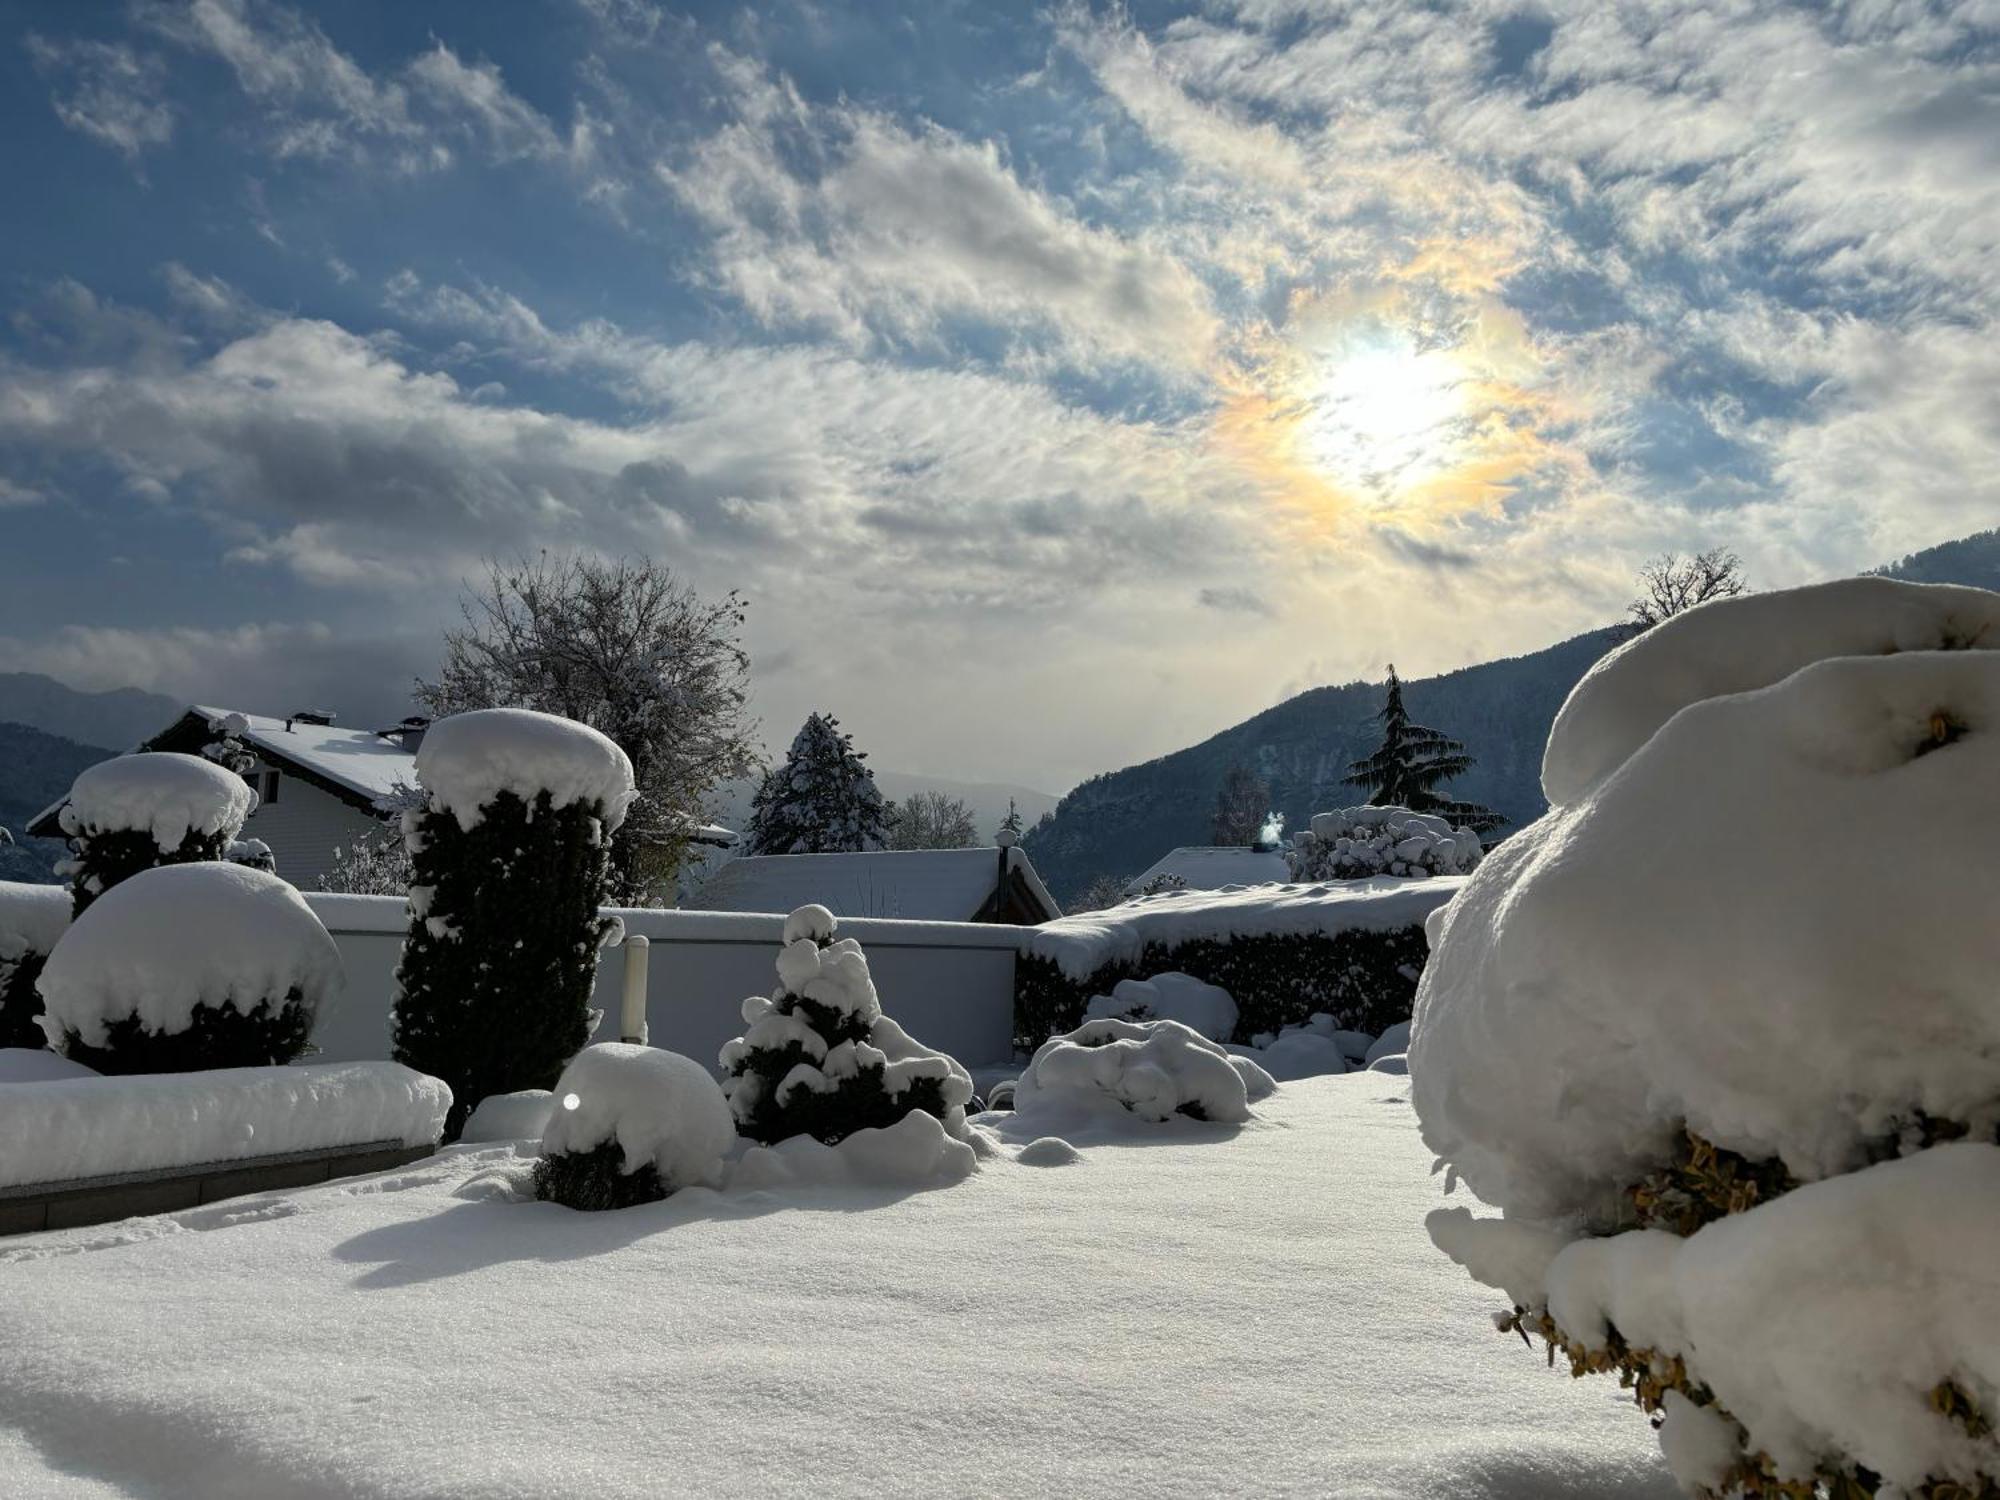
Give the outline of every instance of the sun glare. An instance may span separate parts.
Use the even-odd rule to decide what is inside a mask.
[[[1365,503],[1391,505],[1399,493],[1449,465],[1456,421],[1463,414],[1465,373],[1448,350],[1420,350],[1408,339],[1370,342],[1331,353],[1318,361],[1310,379],[1314,388],[1303,394],[1310,409],[1305,418],[1306,447],[1313,461]]]

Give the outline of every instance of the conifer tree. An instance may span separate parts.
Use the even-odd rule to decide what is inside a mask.
[[[1382,743],[1372,755],[1352,763],[1342,783],[1370,791],[1370,805],[1403,807],[1415,812],[1436,814],[1484,835],[1505,821],[1490,809],[1439,795],[1439,785],[1470,769],[1475,762],[1462,743],[1433,728],[1413,722],[1404,705],[1400,680],[1392,664],[1389,669],[1385,707],[1376,716],[1384,725]]]
[[[1013,835],[1017,843],[1024,831],[1024,820],[1018,809],[1016,799],[1010,797],[1008,812],[999,825],[999,832]]]
[[[750,855],[855,852],[884,845],[888,826],[887,809],[865,760],[833,716],[813,713],[799,731],[784,762],[767,774],[755,797],[747,837]]]

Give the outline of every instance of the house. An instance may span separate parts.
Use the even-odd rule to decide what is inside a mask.
[[[217,725],[228,718],[242,721],[236,737],[258,758],[246,777],[259,794],[259,804],[246,823],[241,837],[261,840],[271,848],[278,873],[299,889],[316,889],[333,867],[336,849],[381,833],[387,817],[416,784],[414,756],[429,721],[414,717],[386,730],[337,728],[329,714],[308,711],[277,718],[197,705],[137,749],[197,754],[220,737]],[[61,838],[59,802],[30,822],[29,831],[39,836]]]
[[[1126,896],[1138,895],[1155,881],[1177,877],[1186,888],[1210,890],[1235,885],[1252,885],[1273,882],[1289,882],[1292,877],[1283,852],[1276,848],[1254,848],[1243,846],[1185,846],[1176,848],[1126,885]]]
[[[804,904],[819,903],[838,916],[1035,925],[1062,915],[1023,849],[976,849],[744,856],[728,862],[684,904],[692,910],[787,913]]]

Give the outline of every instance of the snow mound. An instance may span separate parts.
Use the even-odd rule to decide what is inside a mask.
[[[387,1061],[23,1082],[0,1089],[0,1188],[223,1161],[262,1155],[382,1142],[424,1147],[439,1139],[452,1098],[443,1082]]]
[[[0,1048],[0,1084],[35,1083],[101,1076],[92,1068],[46,1049],[16,1048]]]
[[[459,1136],[459,1145],[508,1141],[541,1141],[555,1107],[556,1095],[549,1090],[532,1089],[488,1096],[474,1108]]]
[[[274,875],[219,861],[146,869],[101,895],[66,932],[50,954],[37,985],[45,1006],[43,1025],[54,1044],[71,1032],[92,1048],[106,1045],[108,1023],[134,1015],[147,1031],[171,1034],[188,1029],[197,1006],[230,1007],[247,1016],[261,1001],[277,1002],[296,987],[300,1005],[314,1012],[338,996],[344,979],[340,953],[324,926],[294,888]]]
[[[65,832],[89,835],[120,831],[146,832],[163,851],[177,850],[190,833],[235,837],[256,804],[256,795],[242,777],[202,757],[169,752],[146,752],[120,756],[87,768],[77,776],[59,820]]]
[[[757,1191],[794,1188],[867,1186],[914,1187],[945,1185],[961,1181],[977,1170],[984,1138],[960,1122],[957,1136],[947,1130],[945,1123],[924,1111],[912,1110],[892,1125],[859,1129],[830,1146],[808,1136],[793,1136],[770,1146],[754,1146],[744,1153],[727,1179],[729,1191]]]
[[[1407,1020],[1386,1028],[1370,1046],[1363,1057],[1364,1065],[1372,1066],[1375,1062],[1384,1057],[1407,1054],[1413,1024]]]
[[[1230,1046],[1230,1053],[1253,1061],[1279,1082],[1291,1082],[1310,1077],[1348,1073],[1358,1046],[1363,1051],[1372,1039],[1337,1027],[1335,1016],[1320,1012],[1301,1024],[1285,1026],[1279,1034],[1259,1033],[1249,1047]]]
[[[1870,577],[1716,600],[1672,617],[1607,654],[1577,683],[1554,722],[1543,761],[1542,786],[1548,801],[1557,808],[1575,803],[1610,775],[1681,709],[1700,700],[1766,687],[1821,659],[1951,649],[2000,649],[2000,594],[1974,588],[1916,583]]]
[[[1087,1006],[1084,1019],[1117,1018],[1132,1021],[1175,1020],[1213,1041],[1225,1041],[1235,1031],[1239,1010],[1227,990],[1182,973],[1168,972],[1145,980],[1127,979],[1116,983],[1110,996],[1095,996]]]
[[[605,831],[617,830],[635,794],[633,771],[625,752],[601,732],[570,719],[526,709],[498,708],[463,712],[431,725],[416,754],[414,769],[435,810],[450,813],[468,831],[480,822],[482,807],[509,791],[531,802],[546,790],[554,807],[594,803],[602,806]]]
[[[1251,1119],[1250,1105],[1271,1095],[1277,1084],[1262,1068],[1174,1020],[1136,1022],[1104,1017],[1042,1044],[1019,1080],[1013,1099],[1017,1121],[1070,1114],[1116,1119],[1126,1115],[1160,1123],[1178,1116],[1219,1123],[1241,1123]]]
[[[1812,1180],[1861,1165],[1870,1147],[1920,1115],[1967,1123],[1991,1117],[2000,1022],[1992,991],[2000,945],[2000,652],[1954,651],[1827,659],[1761,691],[1708,699],[1680,711],[1612,778],[1501,844],[1446,911],[1418,993],[1410,1062],[1425,1140],[1487,1201],[1519,1216],[1615,1219],[1617,1193],[1669,1159],[1685,1124],[1716,1145],[1756,1158],[1779,1157],[1797,1178]]]
[[[721,1180],[723,1158],[737,1139],[734,1124],[719,1085],[704,1066],[680,1054],[636,1044],[604,1043],[587,1047],[566,1066],[554,1094],[556,1103],[542,1136],[542,1154],[585,1153],[614,1140],[624,1151],[623,1171],[629,1174],[651,1164],[668,1191],[691,1185],[713,1185]]]
[[[1366,1071],[1401,1076],[1407,1076],[1409,1069],[1407,1053],[1381,1055],[1366,1065]]]
[[[1313,815],[1308,829],[1295,834],[1286,858],[1294,881],[1346,880],[1383,875],[1416,877],[1469,874],[1483,855],[1482,841],[1474,830],[1453,827],[1446,819],[1401,807],[1366,805]]]
[[[59,886],[0,881],[0,967],[30,955],[45,956],[51,952],[69,925],[74,904],[69,890]]]
[[[1041,1136],[1031,1141],[1016,1152],[1015,1161],[1024,1165],[1044,1167],[1074,1164],[1082,1160],[1082,1154],[1072,1145],[1058,1136]]]

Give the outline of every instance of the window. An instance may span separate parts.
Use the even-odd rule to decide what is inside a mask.
[[[281,780],[280,773],[274,769],[266,769],[262,774],[262,785],[260,793],[260,805],[274,805],[278,802]]]

